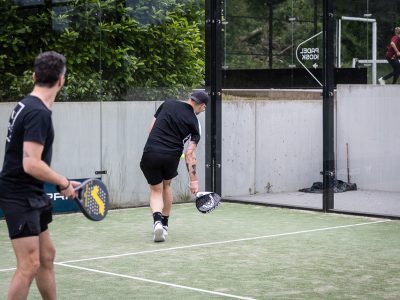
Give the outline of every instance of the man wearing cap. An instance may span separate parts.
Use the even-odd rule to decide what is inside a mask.
[[[184,102],[173,100],[167,100],[158,108],[155,114],[151,125],[148,139],[144,148],[143,155],[140,164],[141,169],[150,187],[150,207],[152,211],[154,224],[153,229],[155,242],[164,242],[168,234],[168,219],[170,214],[173,198],[171,183],[172,179],[178,175],[177,171],[180,158],[184,149],[185,143],[189,143],[185,154],[185,159],[190,181],[190,189],[191,193],[196,194],[199,189],[199,183],[197,173],[196,147],[200,139],[201,130],[197,115],[204,111],[208,102],[209,98],[208,94],[202,91],[195,91],[190,96],[188,100]]]

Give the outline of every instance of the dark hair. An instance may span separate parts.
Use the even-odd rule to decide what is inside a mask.
[[[66,58],[61,54],[54,51],[49,51],[39,54],[36,58],[34,64],[35,80],[35,84],[40,86],[49,87],[53,87],[61,75],[64,75],[66,70]]]

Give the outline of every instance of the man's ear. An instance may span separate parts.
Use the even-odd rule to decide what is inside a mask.
[[[58,80],[58,86],[61,87],[62,87],[65,81],[65,79],[64,75],[61,75]]]
[[[34,83],[36,80],[36,76],[34,71],[32,74],[32,79]]]

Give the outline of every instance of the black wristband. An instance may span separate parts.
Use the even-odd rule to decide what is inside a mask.
[[[65,187],[60,187],[58,184],[56,187],[57,191],[60,192],[69,188],[70,186],[70,181],[71,180],[67,179],[68,181],[68,185]]]

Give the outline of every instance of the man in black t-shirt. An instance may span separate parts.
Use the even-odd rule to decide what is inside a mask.
[[[196,148],[201,136],[201,130],[197,115],[205,110],[209,98],[207,93],[200,91],[196,91],[191,94],[189,99],[185,102],[170,100],[165,101],[158,109],[155,114],[152,122],[148,139],[144,148],[143,154],[140,165],[150,187],[150,205],[153,215],[154,226],[153,227],[155,242],[164,242],[168,233],[168,219],[170,214],[173,198],[171,184],[171,180],[178,175],[177,169],[179,164],[179,160],[183,152],[185,143],[188,142],[185,158],[187,168],[190,180],[190,189],[193,194],[197,193],[199,189],[199,184],[196,169],[197,164],[196,155]]]
[[[4,212],[9,234],[17,262],[17,267],[8,289],[8,299],[26,299],[33,279],[36,279],[36,283],[43,299],[56,299],[56,289],[53,263],[55,256],[55,249],[49,234],[48,225],[52,220],[51,200],[44,191],[44,182],[52,183],[59,186],[62,195],[68,197],[76,197],[74,187],[79,185],[79,182],[70,181],[50,168],[54,135],[51,109],[57,94],[65,82],[66,61],[64,55],[51,51],[42,53],[35,59],[33,78],[35,84],[32,92],[16,105],[10,116],[6,140],[5,153],[3,165],[0,175],[0,207]]]

